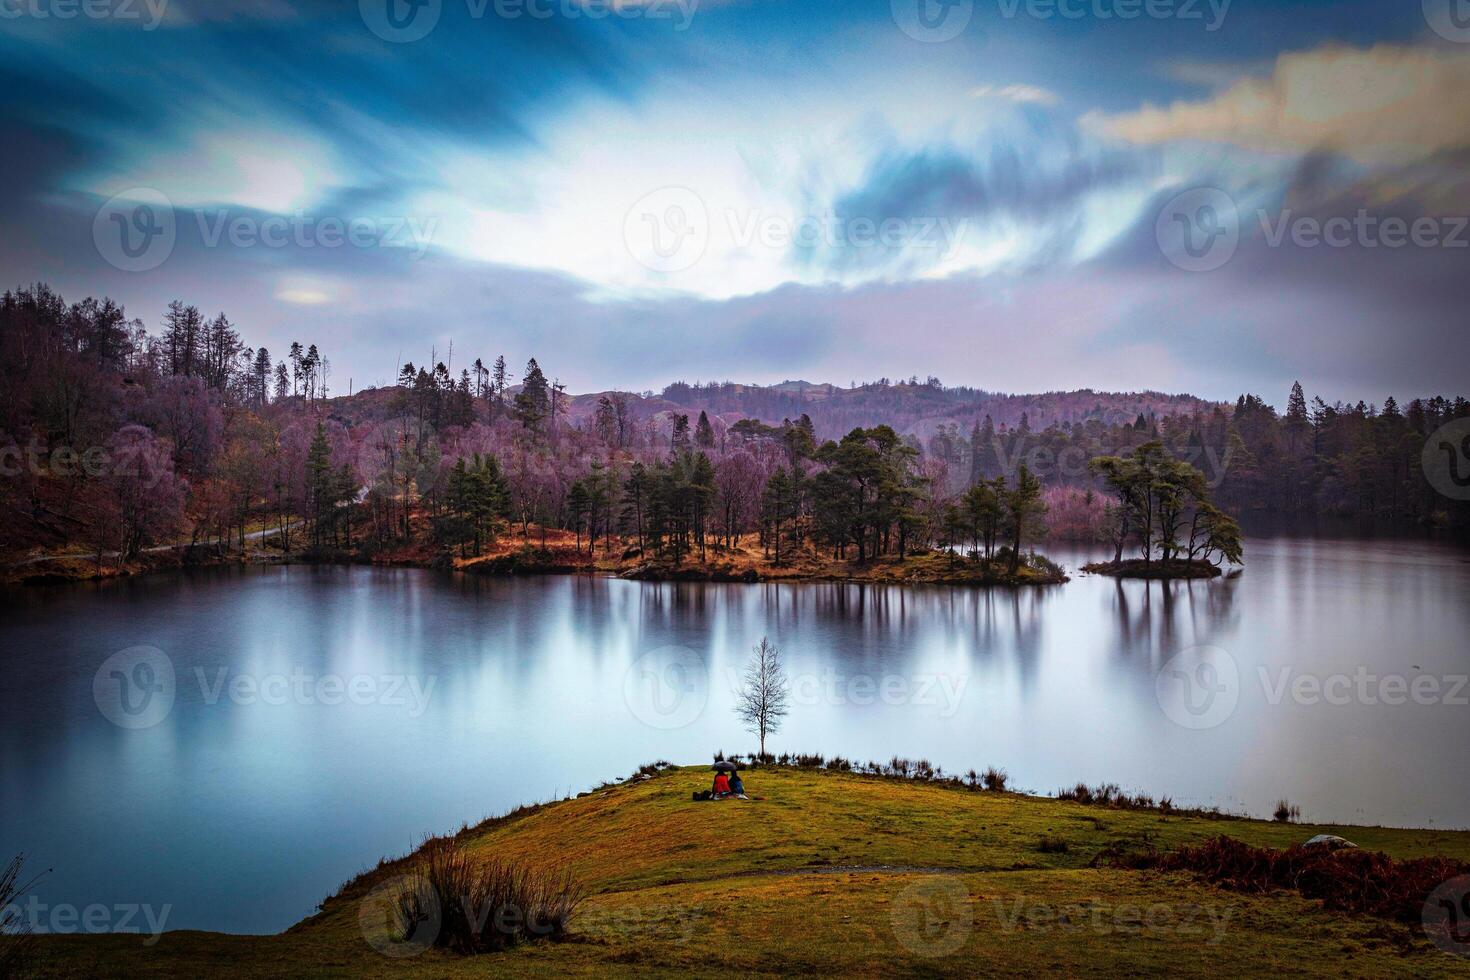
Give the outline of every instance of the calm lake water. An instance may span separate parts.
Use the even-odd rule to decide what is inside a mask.
[[[215,570],[96,585],[29,589],[0,596],[0,858],[24,850],[31,869],[54,868],[36,890],[45,903],[167,906],[167,927],[268,933],[289,926],[352,874],[435,833],[517,805],[576,792],[660,757],[687,764],[755,746],[732,714],[734,678],[762,634],[780,646],[793,681],[791,714],[769,748],[862,758],[925,757],[949,770],[1004,766],[1017,787],[1044,793],[1083,779],[1264,816],[1283,795],[1301,806],[1304,819],[1444,827],[1470,827],[1470,781],[1463,777],[1470,727],[1470,554],[1420,543],[1251,540],[1244,574],[1211,582],[1152,584],[1079,576],[1063,587],[1022,591],[837,585],[676,585],[565,577],[497,580],[415,570],[298,567]],[[1050,549],[1073,570],[1083,555]]]

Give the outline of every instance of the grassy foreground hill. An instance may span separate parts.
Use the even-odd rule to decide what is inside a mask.
[[[1129,976],[1141,972],[1198,975],[1465,976],[1467,963],[1437,949],[1408,926],[1363,915],[1332,911],[1291,891],[1252,894],[1218,888],[1189,875],[1091,866],[1104,849],[1150,845],[1164,851],[1227,834],[1254,845],[1281,849],[1318,833],[1335,833],[1399,859],[1439,855],[1470,861],[1470,833],[1310,826],[1104,808],[1064,801],[827,771],[763,768],[746,773],[751,802],[692,803],[690,792],[707,785],[707,768],[670,769],[462,830],[459,843],[477,854],[572,870],[587,892],[566,940],[534,942],[499,953],[464,957],[433,949],[403,958],[383,954],[365,939],[368,902],[410,868],[413,856],[387,863],[349,883],[314,915],[278,936],[243,937],[197,932],[168,932],[150,946],[137,936],[43,936],[36,965],[43,976],[476,976],[789,974],[817,971],[874,976],[959,976],[1037,974]]]

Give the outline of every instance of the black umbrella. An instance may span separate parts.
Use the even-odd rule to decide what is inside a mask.
[[[722,760],[713,763],[712,769],[717,772],[733,772],[737,770],[737,766],[731,762]]]

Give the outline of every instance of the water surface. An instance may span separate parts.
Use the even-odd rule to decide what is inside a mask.
[[[867,758],[924,757],[948,770],[1001,765],[1019,787],[1044,793],[1083,779],[1264,816],[1285,795],[1310,819],[1441,827],[1470,827],[1470,781],[1462,777],[1470,720],[1470,568],[1465,553],[1420,543],[1251,540],[1244,574],[1210,582],[1151,584],[1082,576],[1064,586],[1020,591],[839,585],[674,585],[569,577],[498,580],[416,570],[293,567],[212,570],[85,586],[36,588],[4,594],[0,649],[0,853],[27,852],[32,869],[53,868],[36,891],[47,903],[169,905],[168,927],[274,932],[300,919],[347,877],[420,839],[523,803],[573,793],[659,757],[686,763],[755,746],[733,715],[732,681],[763,634],[780,646],[795,683],[790,717],[769,747]],[[173,669],[172,702],[142,700],[143,662]],[[1084,556],[1051,550],[1074,570]]]

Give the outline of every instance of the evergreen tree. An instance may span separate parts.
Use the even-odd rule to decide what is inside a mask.
[[[550,387],[536,360],[533,358],[528,361],[520,392],[516,394],[514,401],[514,412],[517,419],[525,428],[538,431],[541,425],[551,412]]]
[[[705,410],[700,411],[695,431],[695,445],[702,449],[712,449],[716,443],[713,429]]]
[[[1013,575],[1018,571],[1021,558],[1021,549],[1024,535],[1038,533],[1040,517],[1046,512],[1046,504],[1041,500],[1041,482],[1032,474],[1024,463],[1018,469],[1015,487],[1004,494],[1004,502],[1012,536],[1010,570]]]
[[[269,397],[269,387],[272,371],[270,354],[267,348],[262,346],[255,353],[253,364],[254,394],[258,405],[265,405]]]
[[[504,396],[509,384],[509,379],[506,362],[503,355],[497,355],[492,368],[490,385],[493,396],[493,402],[492,419],[498,418],[504,407]]]

